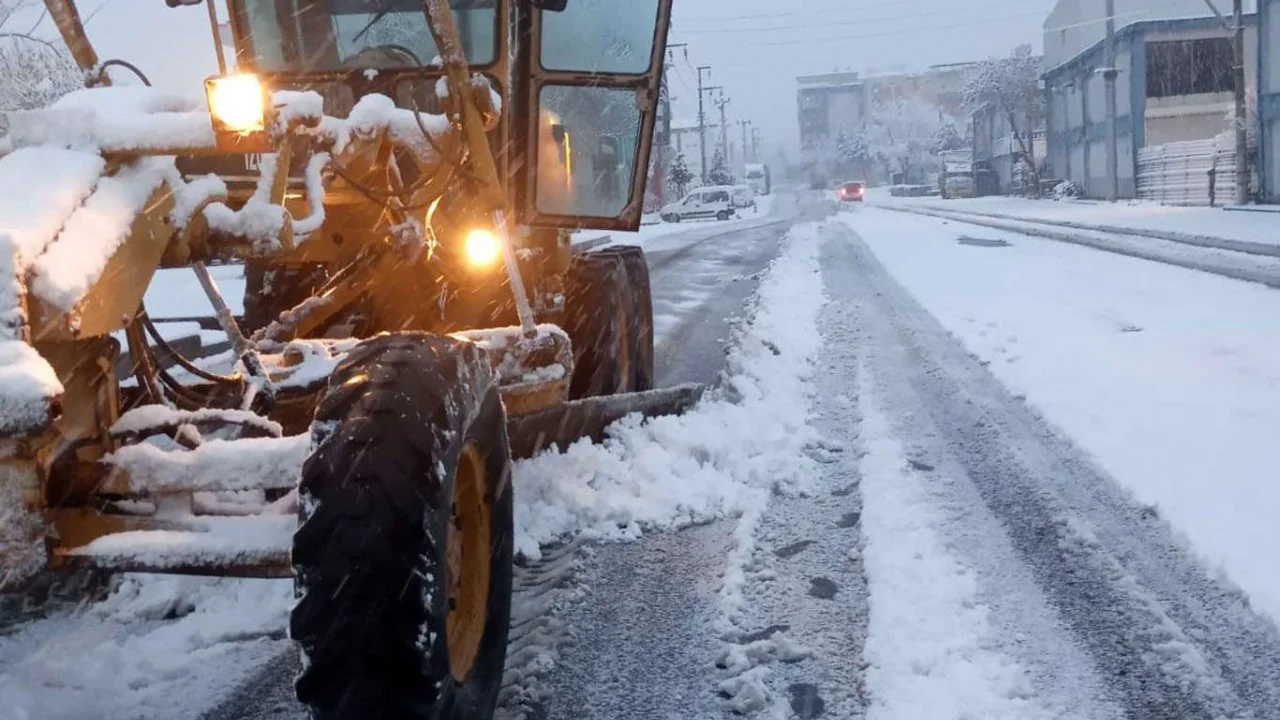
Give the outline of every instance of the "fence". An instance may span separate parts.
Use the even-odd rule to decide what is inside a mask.
[[[1210,204],[1210,169],[1214,170],[1214,197],[1216,204],[1234,204],[1236,181],[1236,156],[1233,133],[1225,133],[1213,139],[1177,142],[1139,149],[1138,164],[1137,193],[1139,198],[1172,205],[1206,206]]]

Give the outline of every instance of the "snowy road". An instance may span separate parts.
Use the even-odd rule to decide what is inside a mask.
[[[1253,613],[1239,592],[1213,578],[1151,507],[1135,502],[1091,459],[1006,388],[897,282],[859,238],[831,244],[826,267],[849,268],[853,276],[828,286],[845,311],[829,331],[847,339],[835,345],[861,349],[847,360],[863,377],[847,384],[862,416],[862,492],[868,521],[863,532],[871,621],[866,653],[872,717],[962,717],[962,707],[981,717],[1183,718],[1280,717],[1280,641],[1273,623]],[[908,532],[930,550],[915,552],[891,543]],[[922,712],[938,696],[950,703]],[[909,243],[910,234],[900,231],[893,240]],[[932,616],[937,634],[926,633]]]
[[[498,715],[504,720],[669,720],[677,718],[1102,719],[1280,718],[1280,636],[1272,619],[1275,560],[1242,555],[1241,543],[1256,536],[1255,555],[1266,555],[1268,495],[1250,496],[1247,483],[1275,461],[1255,439],[1275,430],[1270,331],[1239,314],[1215,336],[1198,318],[1221,317],[1212,300],[1270,315],[1271,292],[1255,285],[1043,240],[1015,237],[1007,247],[959,244],[959,231],[943,222],[868,209],[833,217],[829,203],[807,194],[796,202],[780,195],[772,216],[725,232],[709,223],[651,244],[661,383],[721,380],[721,389],[684,417],[619,425],[609,443],[542,457],[517,467],[517,547],[541,557],[518,568],[508,672]],[[238,628],[201,627],[250,668],[232,672],[224,656],[195,643],[214,658],[204,704],[175,700],[190,686],[170,685],[171,706],[128,702],[111,694],[111,683],[76,673],[57,685],[48,678],[72,664],[74,636],[59,637],[48,623],[0,639],[0,695],[16,688],[21,718],[102,717],[101,708],[134,707],[121,717],[302,718],[291,699],[292,655],[286,642],[266,632],[272,601],[287,605],[287,592],[246,616]],[[163,677],[166,667],[127,659],[164,638],[153,633],[92,664],[122,661],[131,690],[146,698],[147,671]],[[197,621],[207,597],[196,594],[187,608],[154,604],[148,626]],[[1231,363],[1215,366],[1182,358],[1201,346],[1230,353]],[[1197,518],[1195,499],[1214,490],[1228,509]],[[1205,480],[1206,467],[1232,452],[1233,475]],[[1176,401],[1170,393],[1198,371],[1206,385]],[[38,711],[49,697],[73,698],[52,716]],[[1206,447],[1172,462],[1193,436]],[[1141,384],[1132,376],[1151,365],[1165,368]],[[82,632],[106,633],[107,620],[94,620]],[[1231,433],[1212,430],[1225,417]]]

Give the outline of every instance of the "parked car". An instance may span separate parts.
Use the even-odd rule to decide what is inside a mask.
[[[757,208],[756,199],[757,192],[749,185],[735,185],[730,188],[731,200],[736,210],[743,210],[750,209],[753,211]]]
[[[838,196],[841,201],[846,202],[860,202],[864,201],[866,186],[865,182],[861,181],[848,181],[838,186]]]
[[[689,219],[714,218],[721,221],[730,219],[736,212],[731,195],[731,188],[722,186],[700,188],[691,192],[679,202],[669,204],[662,209],[661,214],[662,219],[667,222],[679,222]]]
[[[745,164],[744,171],[746,183],[759,195],[769,195],[771,192],[771,173],[769,167],[763,164]]]
[[[943,199],[971,198],[975,196],[976,192],[975,184],[972,175],[964,174],[944,175],[941,180],[941,195]]]

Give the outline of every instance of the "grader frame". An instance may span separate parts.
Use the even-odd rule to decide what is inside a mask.
[[[12,341],[34,347],[56,377],[61,391],[45,397],[42,417],[3,430],[0,480],[23,499],[17,527],[40,551],[13,558],[13,537],[0,543],[9,583],[37,570],[46,554],[51,566],[284,578],[293,574],[287,551],[200,545],[199,535],[220,515],[242,514],[198,496],[259,490],[284,509],[310,442],[303,438],[328,375],[316,371],[339,364],[357,338],[390,332],[452,333],[485,349],[500,380],[513,455],[528,455],[557,442],[600,434],[605,424],[630,412],[660,414],[680,411],[698,399],[699,387],[651,392],[652,368],[573,389],[585,371],[583,351],[559,328],[575,311],[564,302],[575,259],[565,229],[635,229],[641,210],[671,0],[653,0],[654,30],[644,66],[624,73],[544,69],[540,54],[546,0],[494,0],[494,60],[473,71],[446,1],[419,3],[441,61],[428,68],[362,57],[346,68],[260,67],[248,7],[324,3],[230,1],[238,73],[252,73],[265,87],[262,127],[239,131],[198,109],[175,110],[165,98],[137,117],[151,132],[125,136],[94,128],[91,152],[101,158],[103,182],[120,179],[146,191],[119,243],[93,278],[74,298],[39,291],[38,261],[24,269],[20,328]],[[572,202],[540,206],[539,185],[549,174],[546,147],[556,161],[569,133],[542,104],[549,89],[576,88],[634,96],[637,121],[624,201],[605,212],[572,213]],[[209,370],[177,355],[175,371],[166,371],[158,354],[174,355],[141,307],[145,290],[157,269],[193,266],[236,353],[235,369]],[[243,327],[222,300],[207,266],[230,259],[255,263],[267,274],[318,266],[324,279],[272,307],[264,327]],[[652,364],[652,321],[647,294],[587,336],[628,343],[630,361]],[[98,85],[111,85],[107,67],[92,49],[73,1],[45,0],[75,60]],[[60,126],[59,107],[15,121],[9,152],[70,144],[47,128]],[[190,469],[205,456],[227,461],[226,443],[251,442],[265,448],[257,477],[230,477],[237,464]],[[165,532],[194,543],[197,551],[178,556],[132,552],[143,534]],[[486,273],[466,266],[464,244],[477,226],[501,256]],[[121,332],[127,337],[136,385],[123,387],[114,373]],[[92,100],[124,89],[97,87],[83,91],[75,110],[98,107]],[[231,167],[216,180],[198,177],[199,169]],[[625,339],[624,325],[647,325],[647,333]],[[166,457],[144,440],[158,436],[164,441]],[[259,164],[259,178],[252,179],[250,158]],[[569,186],[573,168],[560,167]],[[45,253],[58,251],[60,235]]]

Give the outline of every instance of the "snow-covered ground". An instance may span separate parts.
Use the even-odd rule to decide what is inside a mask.
[[[871,385],[865,379],[859,393],[863,455],[861,470],[863,559],[868,586],[870,607],[865,655],[870,706],[868,720],[962,717],[1021,720],[1054,717],[1039,701],[1022,667],[992,644],[988,607],[980,601],[979,580],[939,534],[942,515],[929,499],[928,480],[912,466]]]
[[[801,486],[812,470],[802,450],[814,436],[807,424],[806,383],[820,339],[813,319],[822,302],[821,285],[815,284],[817,237],[812,226],[793,230],[786,254],[768,270],[754,319],[734,340],[726,386],[688,415],[643,423],[634,418],[620,422],[602,446],[583,441],[566,450],[516,464],[516,550],[537,559],[546,543],[574,538],[635,539],[645,530],[670,530],[718,518],[743,518],[742,542],[749,543],[751,518],[756,517],[772,492]],[[196,717],[210,710],[280,655],[293,586],[290,581],[184,578],[129,574],[106,601],[22,627],[0,641],[0,718],[15,720]],[[159,272],[148,294],[149,308],[158,316],[208,315],[207,302],[187,270]],[[667,243],[689,244],[708,226],[720,231],[746,228],[746,221],[666,227]],[[237,266],[211,268],[234,312],[243,293],[243,274]],[[727,561],[723,594],[726,618],[734,605],[741,558],[748,546]],[[759,428],[758,418],[767,412],[775,418],[765,433]]]
[[[123,577],[117,589],[104,602],[26,626],[0,640],[0,716],[6,720],[65,720],[195,718],[233,691],[273,658],[287,626],[287,614],[293,598],[290,581],[217,579],[135,575]]]
[[[745,308],[736,298],[721,384],[685,416],[617,423],[603,444],[580,443],[515,465],[516,548],[532,562],[518,569],[512,642],[499,718],[654,720],[673,717],[914,720],[1280,717],[1280,635],[1200,564],[1184,543],[1248,592],[1255,606],[1276,616],[1276,564],[1265,552],[1280,541],[1266,517],[1280,499],[1267,471],[1280,459],[1265,435],[1280,424],[1280,332],[1270,327],[1280,302],[1257,286],[1062,244],[867,208],[815,223],[829,205],[808,199],[785,207],[806,216],[778,241],[759,228],[717,238],[696,224],[679,239],[657,236],[655,284],[696,282],[756,244],[776,252]],[[289,645],[281,635],[291,598],[290,582],[128,577],[108,600],[0,636],[0,718],[302,718],[290,697]],[[1007,246],[960,245],[960,234],[1009,242]]]
[[[771,266],[761,285],[755,316],[731,351],[729,378],[723,390],[685,416],[657,418],[643,423],[635,416],[615,425],[603,445],[581,440],[563,453],[548,453],[517,465],[513,482],[516,489],[516,550],[536,559],[543,544],[575,534],[607,538],[637,538],[644,528],[672,529],[717,518],[757,512],[769,492],[786,490],[802,483],[810,468],[801,451],[816,437],[808,425],[807,384],[820,340],[814,320],[822,302],[822,284],[816,283],[818,238],[815,226],[802,224],[791,231],[784,254]],[[772,422],[762,426],[757,419],[767,412]]]
[[[772,218],[775,200],[779,196],[775,194],[756,197],[756,210],[739,209],[734,218],[722,222],[714,219],[702,220],[688,220],[678,223],[659,222],[641,226],[637,232],[598,231],[594,230],[580,231],[573,235],[573,244],[583,243],[607,237],[615,244],[635,244],[652,251],[670,247],[673,243],[680,244],[691,232],[712,231],[716,232],[754,227]]]
[[[1273,436],[1280,423],[1280,294],[1259,286],[1019,235],[869,209],[841,216],[865,240],[890,272],[998,377],[1099,460],[1118,481],[1188,536],[1194,549],[1248,593],[1257,607],[1280,619],[1280,560],[1262,548],[1280,547],[1280,527],[1274,520],[1280,489],[1275,481],[1280,449]],[[1009,247],[980,247],[957,242],[964,235],[1008,241]]]
[[[181,317],[185,318],[213,316],[212,306],[191,269],[185,268],[159,269],[153,277],[144,298],[149,314],[154,318]],[[210,265],[209,271],[233,314],[242,314],[245,285],[243,265]]]
[[[881,189],[874,189],[868,199],[870,204],[892,204],[923,205],[949,210],[1001,214],[1016,217],[1171,232],[1269,244],[1280,244],[1280,212],[1227,210],[1222,208],[1168,206],[1146,201],[1107,202],[1016,198],[996,196],[977,198],[943,200],[937,197],[893,197]]]

